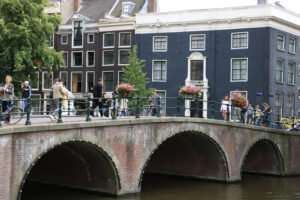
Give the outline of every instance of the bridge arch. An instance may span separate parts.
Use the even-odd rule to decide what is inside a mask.
[[[264,138],[260,138],[262,139],[258,139],[251,144],[246,150],[246,151],[242,157],[242,161],[240,169],[241,174],[243,172],[256,173],[274,175],[283,175],[284,169],[284,164],[282,154],[279,147],[275,142],[270,139]]]
[[[120,166],[113,152],[105,145],[101,146],[102,142],[90,136],[88,139],[71,139],[67,136],[68,140],[61,141],[62,138],[56,138],[42,145],[42,148],[37,147],[33,153],[31,162],[25,163],[22,168],[24,171],[17,178],[18,186],[17,191],[13,190],[13,196],[17,197],[14,199],[21,199],[24,187],[28,180],[53,184],[70,187],[95,191],[113,194],[118,194],[121,189],[121,185]],[[55,169],[59,176],[63,176],[62,179],[53,180],[53,177],[47,177],[49,174],[45,177],[38,177],[50,168],[46,165],[51,164],[50,169],[54,164],[58,164]],[[75,173],[80,173],[80,180],[74,180]],[[67,177],[63,175],[63,171],[67,168],[69,169]],[[70,166],[75,166],[78,168],[70,168]],[[59,166],[60,161],[64,164]],[[65,168],[60,170],[60,166]],[[73,136],[73,138],[77,138],[77,136]],[[45,179],[50,178],[50,181]],[[53,163],[54,160],[57,163]],[[38,154],[37,152],[42,152]],[[61,182],[63,180],[66,182]]]
[[[157,167],[157,163],[164,160],[164,164],[171,162],[161,171],[156,171],[159,173],[167,172],[164,174],[176,175],[195,178],[206,179],[211,179],[215,180],[226,181],[229,176],[228,163],[226,153],[220,142],[209,134],[192,129],[194,130],[189,130],[172,133],[170,130],[165,132],[164,136],[157,141],[147,152],[145,155],[145,160],[140,164],[138,187],[140,188],[145,171],[150,167]],[[174,160],[170,160],[166,155],[172,151],[176,154],[183,151],[180,155],[170,155],[178,161],[184,159],[183,164],[185,167],[172,168],[170,172],[166,171],[170,166],[174,164]],[[187,171],[177,171],[188,166],[192,167]],[[159,162],[150,164],[154,158]],[[205,163],[206,166],[198,167]],[[162,155],[161,159],[158,158]],[[186,149],[181,149],[186,147]],[[200,171],[196,169],[200,169]]]

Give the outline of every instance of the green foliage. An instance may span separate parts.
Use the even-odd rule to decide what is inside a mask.
[[[0,78],[0,82],[4,82],[5,75],[10,75],[13,77],[13,81],[18,87],[20,82],[27,80],[36,81],[37,79],[35,72],[42,69],[50,72],[57,69],[60,64],[63,64],[62,56],[62,52],[57,52],[52,48],[47,45],[48,40],[59,26],[61,19],[60,15],[49,15],[43,12],[48,3],[48,0],[0,0]]]

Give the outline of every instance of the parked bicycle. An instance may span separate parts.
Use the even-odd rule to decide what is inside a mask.
[[[16,105],[15,101],[12,101],[12,103],[2,115],[0,120],[3,122],[5,122],[7,124],[16,124],[21,121],[24,115],[24,114],[21,108]]]

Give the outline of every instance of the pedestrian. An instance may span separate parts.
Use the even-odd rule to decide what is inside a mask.
[[[157,116],[159,114],[158,111],[159,105],[160,107],[159,102],[160,96],[158,95],[156,90],[154,90],[152,98],[152,105],[151,103],[152,109],[152,116]]]
[[[246,106],[242,108],[241,109],[241,123],[246,124],[246,119],[245,119],[247,111],[247,107]]]
[[[22,89],[22,97],[20,97],[24,100],[21,101],[21,108],[23,112],[26,112],[27,111],[28,99],[30,99],[32,94],[32,90],[30,86],[29,87],[29,83],[30,82],[26,81],[21,85]]]
[[[103,93],[102,100],[102,106],[100,110],[101,116],[102,117],[109,117],[109,111],[108,107],[109,109],[108,99],[108,95],[105,93]]]
[[[112,99],[110,105],[112,111],[111,114],[112,116],[116,116],[117,118],[118,112],[118,101],[116,93],[112,93]],[[115,111],[114,109],[115,107]]]
[[[261,117],[263,116],[263,113],[260,108],[259,105],[256,105],[255,111],[254,124],[257,126],[261,125],[260,124]]]
[[[264,116],[264,120],[266,128],[267,127],[271,127],[272,123],[272,108],[266,103],[263,104],[264,110],[263,109]]]
[[[231,108],[229,98],[230,97],[226,96],[222,99],[221,106],[220,110],[222,114],[222,116],[225,122],[227,119],[227,113],[228,115],[231,111]]]
[[[2,112],[4,112],[12,105],[12,101],[14,96],[14,85],[10,82],[12,82],[12,77],[8,75],[7,75],[5,79],[5,84],[0,87],[0,90],[2,94],[2,98],[4,99],[2,102]]]
[[[59,81],[54,84],[56,85],[53,85],[53,100],[55,101],[56,107],[56,108],[50,116],[49,114],[50,119],[53,121],[57,120],[57,116],[59,111],[59,99],[64,97],[63,96],[65,95],[65,91],[63,85],[63,80],[59,79],[57,80]]]
[[[57,108],[56,105],[55,100],[53,100],[53,86],[58,82],[59,78],[55,78],[53,82],[53,84],[50,89],[50,92],[48,98],[49,98],[50,112],[52,111],[52,112]]]
[[[98,107],[100,111],[101,116],[103,116],[102,112],[101,112],[103,105],[102,99],[100,98],[102,98],[102,94],[103,84],[102,78],[99,78],[98,81],[99,82],[95,84],[93,88],[93,100],[91,111],[91,115],[94,116],[98,116],[94,114],[96,113],[94,113],[96,108]]]
[[[249,103],[247,110],[247,121],[249,125],[252,125],[253,123],[254,114],[254,110],[251,103],[250,105]]]

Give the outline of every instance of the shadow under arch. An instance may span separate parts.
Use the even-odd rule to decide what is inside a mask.
[[[170,137],[165,139],[154,148],[145,162],[143,166],[141,174],[139,178],[139,189],[141,186],[144,174],[148,172],[169,175],[200,179],[223,181],[227,181],[229,177],[228,163],[225,152],[219,144],[211,137],[205,133],[194,131],[184,131],[173,135]]]
[[[284,169],[284,164],[282,154],[280,150],[276,144],[271,140],[267,139],[261,139],[256,141],[248,148],[248,149],[245,155],[244,155],[241,167],[241,174],[242,176],[242,172],[253,173],[271,175],[276,175],[280,176],[283,175]]]
[[[42,153],[31,163],[24,176],[19,189],[18,200],[22,199],[22,195],[27,182],[37,182],[61,186],[92,191],[116,195],[121,188],[120,178],[115,164],[109,155],[100,147],[88,141],[74,140],[54,145],[50,148]]]

